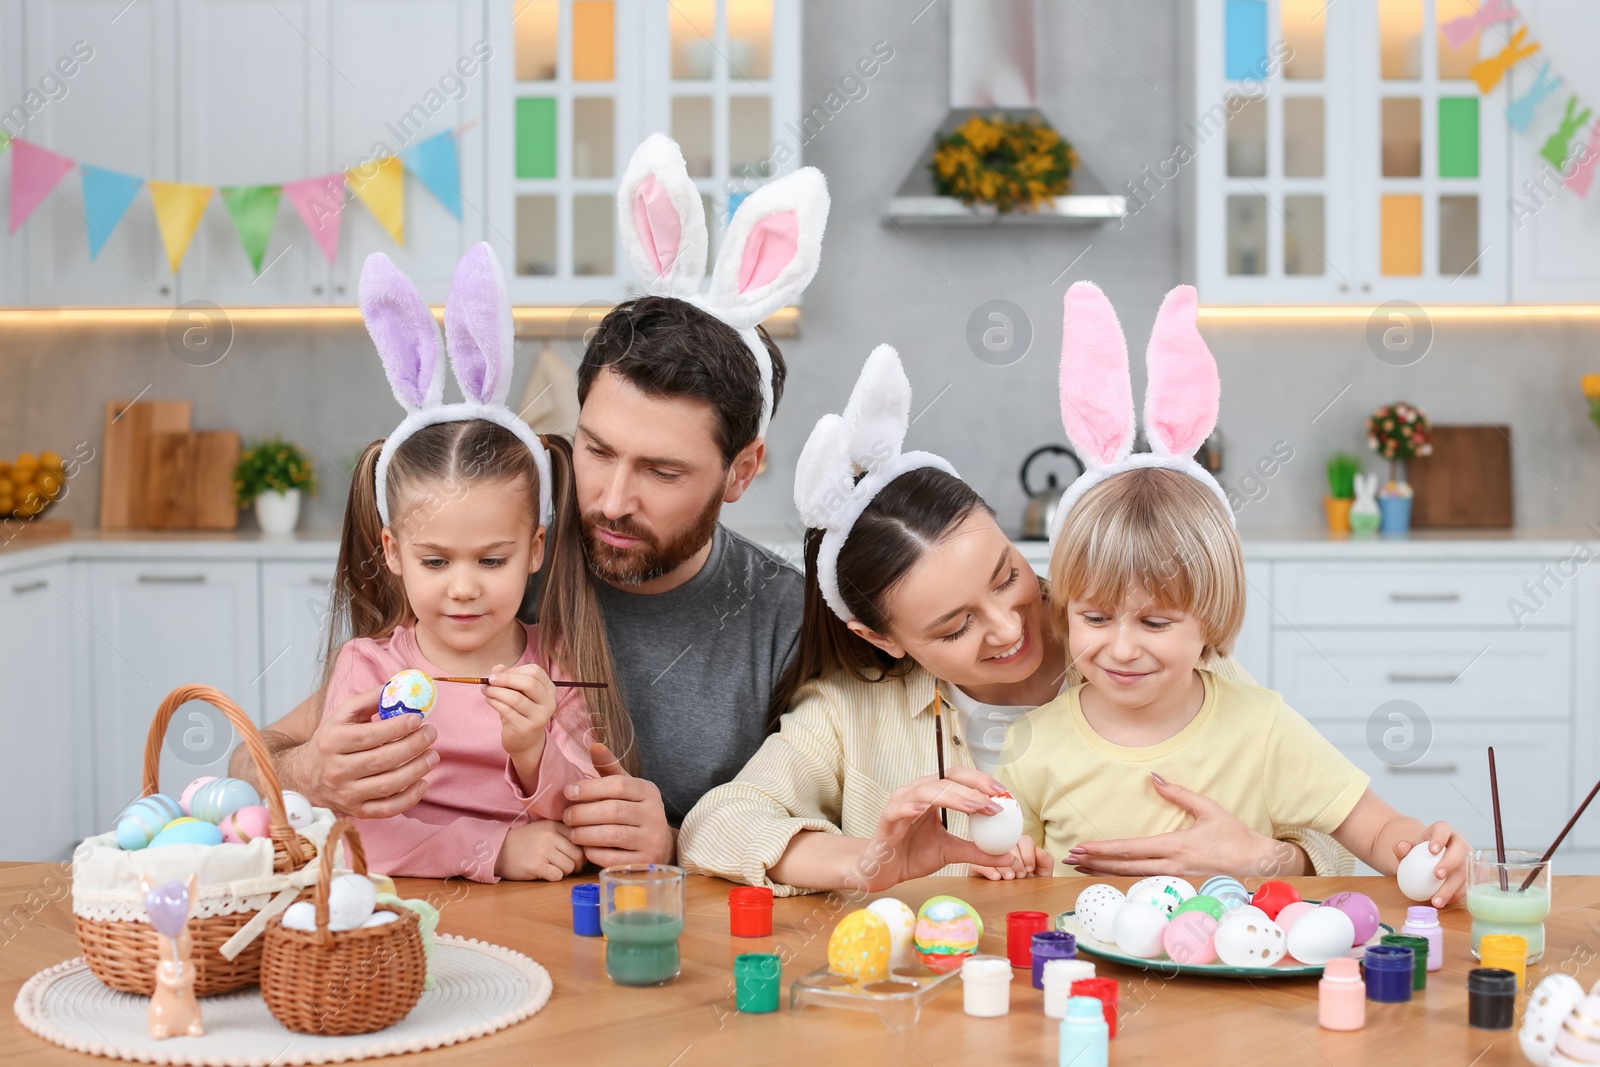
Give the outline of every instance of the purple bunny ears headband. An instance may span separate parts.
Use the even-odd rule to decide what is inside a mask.
[[[488,243],[474,244],[456,265],[446,303],[444,327],[453,373],[466,399],[464,403],[443,404],[445,351],[433,314],[408,278],[381,252],[366,257],[359,283],[359,302],[367,329],[378,351],[394,395],[409,414],[385,440],[375,470],[377,509],[385,527],[391,525],[385,489],[388,468],[396,448],[418,430],[434,424],[482,419],[507,428],[527,446],[534,459],[539,477],[539,523],[548,526],[553,519],[550,456],[533,429],[506,406],[512,375],[513,329],[511,307],[500,263]]]
[[[699,292],[709,249],[701,192],[689,176],[678,144],[660,132],[650,136],[635,150],[618,190],[618,215],[623,244],[649,295],[682,298],[736,329],[750,350],[761,375],[763,407],[757,435],[764,437],[773,411],[772,371],[769,352],[756,331],[756,326],[803,291],[816,273],[830,201],[822,173],[809,166],[767,184],[746,196],[728,223],[706,293]]]
[[[837,573],[838,555],[852,528],[875,495],[901,475],[921,468],[934,468],[959,478],[951,464],[939,456],[921,451],[901,452],[908,426],[911,400],[910,385],[895,348],[885,344],[874,349],[867,359],[843,413],[824,415],[816,424],[800,456],[795,475],[795,504],[807,527],[824,530],[817,562],[818,585],[827,605],[845,623],[855,619],[840,595]]]
[[[1234,512],[1221,485],[1192,458],[1216,425],[1220,399],[1220,382],[1215,362],[1197,327],[1197,290],[1185,284],[1174,288],[1163,299],[1146,350],[1147,382],[1142,424],[1152,452],[1132,453],[1135,423],[1126,338],[1110,302],[1093,282],[1074,283],[1065,294],[1060,382],[1060,398],[1064,429],[1086,470],[1068,488],[1054,512],[1049,533],[1052,547],[1072,507],[1093,487],[1119,473],[1142,467],[1159,467],[1191,475],[1214,493],[1231,522]]]

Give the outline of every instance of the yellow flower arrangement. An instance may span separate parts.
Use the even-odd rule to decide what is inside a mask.
[[[968,205],[979,203],[993,205],[1000,212],[1035,210],[1040,203],[1067,192],[1077,158],[1071,145],[1046,123],[1034,119],[1012,120],[998,113],[990,118],[974,115],[949,135],[939,138],[931,166],[939,194],[959,198]]]

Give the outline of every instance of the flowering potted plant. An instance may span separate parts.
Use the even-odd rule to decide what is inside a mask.
[[[1581,377],[1581,387],[1588,403],[1591,420],[1600,428],[1600,374],[1586,374]]]
[[[1415,406],[1403,401],[1397,401],[1376,409],[1367,421],[1368,444],[1376,453],[1390,462],[1390,479],[1379,491],[1379,507],[1382,514],[1381,531],[1387,533],[1405,532],[1409,528],[1413,491],[1406,479],[1405,462],[1413,458],[1430,455],[1432,451],[1432,426],[1426,414]]]
[[[308,495],[315,493],[315,477],[312,464],[298,446],[274,436],[262,440],[242,452],[234,472],[233,484],[237,506],[242,508],[253,504],[261,530],[271,534],[286,534],[293,530],[298,520],[302,490]]]

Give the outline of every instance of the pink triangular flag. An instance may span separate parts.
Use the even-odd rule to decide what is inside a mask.
[[[344,188],[345,176],[342,172],[284,184],[283,195],[288,198],[330,264],[334,262],[338,249],[341,211],[346,201]]]
[[[1581,162],[1575,162],[1564,180],[1565,187],[1574,192],[1581,198],[1586,198],[1595,176],[1595,169],[1600,160],[1600,120],[1590,126],[1590,135],[1586,151],[1582,156]]]
[[[13,234],[74,165],[74,161],[18,137],[11,140],[13,154],[9,231]]]

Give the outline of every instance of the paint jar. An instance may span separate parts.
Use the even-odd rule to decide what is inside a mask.
[[[1410,906],[1407,910],[1407,917],[1399,932],[1405,935],[1425,938],[1429,944],[1426,969],[1430,972],[1440,970],[1443,965],[1443,935],[1436,908],[1429,906]]]
[[[1365,974],[1367,999],[1380,1002],[1403,1002],[1411,999],[1414,958],[1411,948],[1381,944],[1367,947],[1362,961]]]
[[[1043,990],[1043,968],[1045,961],[1053,959],[1071,959],[1076,957],[1076,943],[1074,934],[1061,931],[1046,930],[1031,935],[1030,946],[1033,988]]]
[[[600,886],[596,883],[582,883],[573,886],[570,895],[574,933],[579,936],[592,937],[601,936],[602,932],[600,917]]]
[[[1103,1015],[1101,1004],[1091,997],[1073,996],[1068,1000],[1060,1028],[1058,1067],[1108,1067],[1110,1028]]]
[[[1027,969],[1032,968],[1031,939],[1034,934],[1048,930],[1050,925],[1050,918],[1047,913],[1039,911],[1014,911],[1006,914],[1007,955],[1013,967]]]
[[[730,932],[732,936],[749,938],[770,936],[772,931],[773,893],[770,887],[760,886],[740,886],[729,890]]]
[[[1047,1017],[1060,1019],[1065,1017],[1066,1006],[1071,994],[1071,984],[1076,981],[1095,977],[1095,965],[1089,960],[1075,959],[1054,959],[1045,961],[1043,969],[1044,1001],[1044,1012]]]
[[[1510,970],[1516,977],[1519,990],[1525,983],[1527,945],[1523,936],[1511,934],[1486,934],[1480,939],[1479,954],[1483,968]]]
[[[978,1017],[999,1017],[1009,1013],[1009,991],[1013,976],[1010,961],[1005,957],[980,955],[967,957],[962,963],[960,975],[962,981],[964,1010],[967,1015]]]
[[[1516,975],[1510,971],[1494,968],[1476,968],[1469,972],[1467,979],[1469,1027],[1488,1030],[1510,1030],[1514,1023],[1517,986]]]
[[[1382,937],[1379,942],[1384,945],[1395,945],[1410,948],[1413,954],[1413,969],[1412,987],[1413,991],[1424,990],[1427,983],[1427,959],[1430,947],[1428,941],[1424,938],[1400,934],[1389,934]]]
[[[1349,957],[1336,957],[1327,961],[1319,987],[1318,1020],[1322,1028],[1338,1031],[1353,1031],[1364,1027],[1366,993],[1361,977],[1358,961]]]
[[[743,953],[735,957],[734,970],[736,1007],[739,1012],[750,1014],[776,1012],[779,1006],[781,963],[779,956],[769,953]]]
[[[1107,1024],[1109,1037],[1114,1039],[1117,1033],[1117,1020],[1120,995],[1118,983],[1114,979],[1102,977],[1075,980],[1071,987],[1072,1000],[1081,997],[1091,997],[1099,1001],[1102,1006],[1104,1020]],[[1071,998],[1067,1004],[1070,1012]]]

